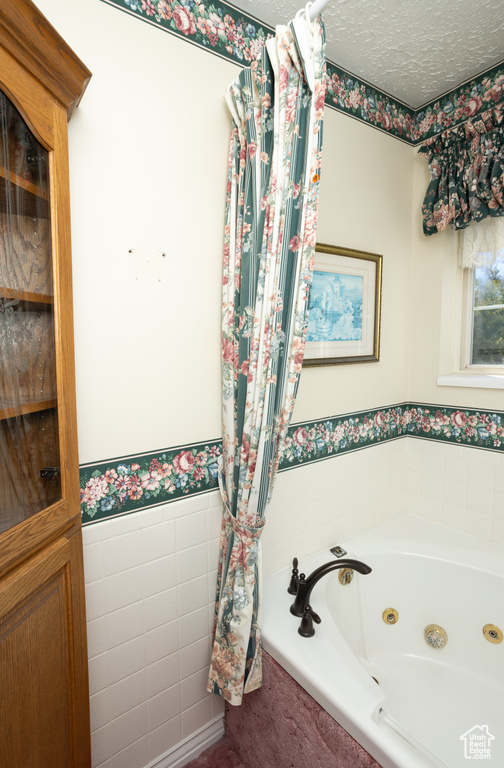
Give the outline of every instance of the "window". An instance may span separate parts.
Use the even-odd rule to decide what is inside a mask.
[[[499,367],[504,368],[504,254],[502,250],[489,265],[466,270],[470,273],[467,277],[470,302],[469,315],[466,322],[468,332],[465,347],[465,369],[490,369],[494,371]]]
[[[438,386],[504,389],[504,217],[488,218],[481,222],[475,223],[458,233],[458,238],[454,238],[443,266],[443,284],[440,341],[440,374],[437,380]]]

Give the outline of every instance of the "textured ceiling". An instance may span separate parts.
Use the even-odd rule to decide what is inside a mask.
[[[382,0],[331,0],[323,12],[327,41],[326,55],[331,62],[361,78],[411,107],[416,108],[455,88],[459,84],[504,60],[504,0]],[[288,23],[303,4],[294,0],[231,0],[232,4],[246,13],[271,26]]]

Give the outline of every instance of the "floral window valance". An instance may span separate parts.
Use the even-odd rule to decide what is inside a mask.
[[[467,228],[473,221],[481,221],[489,216],[496,217],[504,216],[503,186],[504,182],[504,104],[500,104],[493,109],[482,113],[476,118],[425,142],[419,151],[428,161],[431,178],[423,204],[423,231],[428,236],[445,229],[450,225],[455,230]]]

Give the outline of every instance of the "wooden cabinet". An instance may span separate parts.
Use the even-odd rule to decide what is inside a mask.
[[[0,768],[90,768],[89,706],[74,376],[67,123],[89,80],[90,73],[30,0],[2,0],[0,19]]]

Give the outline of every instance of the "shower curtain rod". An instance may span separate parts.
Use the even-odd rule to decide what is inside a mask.
[[[308,4],[309,7],[308,12],[309,20],[312,21],[314,20],[330,1],[331,0],[314,0],[314,2]],[[306,12],[305,7],[298,12],[298,16]]]

